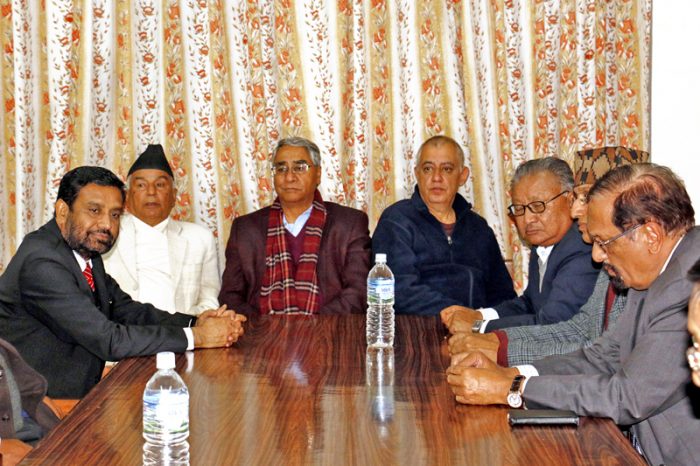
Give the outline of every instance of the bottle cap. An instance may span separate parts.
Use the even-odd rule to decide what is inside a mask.
[[[175,356],[173,352],[158,352],[157,355],[156,364],[158,370],[167,369],[175,369]]]
[[[375,256],[375,263],[386,263],[386,254],[384,253],[377,253]]]

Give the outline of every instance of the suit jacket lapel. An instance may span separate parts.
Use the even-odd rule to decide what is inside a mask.
[[[628,333],[630,336],[630,340],[626,342],[624,348],[621,347],[621,357],[625,357],[631,352],[635,345],[637,335],[641,333],[639,327],[645,325],[642,318],[642,311],[644,306],[647,290],[641,291],[629,288],[628,293],[626,308],[624,315],[625,319],[629,319],[634,327],[634,331]]]
[[[569,253],[569,249],[567,245],[571,235],[578,233],[576,224],[574,223],[570,228],[562,239],[558,243],[554,245],[547,260],[543,281],[542,294],[548,293],[552,282],[552,276],[558,268],[559,263],[562,257],[563,256]]]
[[[67,264],[70,270],[77,282],[81,291],[92,298],[94,302],[94,296],[76,258],[72,249],[68,245],[62,235],[54,219],[50,225],[51,232],[58,237],[62,247],[59,248],[61,254],[64,258],[64,263]],[[102,275],[104,275],[104,269],[100,258],[100,266],[102,271]],[[93,279],[95,279],[95,273],[93,269]],[[94,282],[97,288],[97,281]],[[104,289],[104,280],[102,286]]]
[[[175,221],[171,219],[168,223],[167,231],[170,265],[174,289],[178,290],[184,262],[187,252],[187,243],[181,236],[182,227]]]
[[[93,278],[95,286],[95,293],[97,297],[96,304],[103,314],[108,316],[110,308],[109,298],[109,294],[107,290],[106,279],[106,274],[102,260],[99,256],[92,259]]]

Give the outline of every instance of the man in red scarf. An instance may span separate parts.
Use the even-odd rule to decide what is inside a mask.
[[[361,211],[323,200],[317,188],[321,179],[321,159],[318,145],[299,136],[279,140],[272,161],[272,170],[277,197],[272,205],[234,220],[226,250],[226,261],[219,301],[242,314],[340,314],[365,312],[366,307],[366,282],[370,260],[370,242],[367,216]]]

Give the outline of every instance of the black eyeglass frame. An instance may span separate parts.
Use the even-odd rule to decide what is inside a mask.
[[[525,215],[526,209],[535,214],[539,214],[543,213],[546,209],[547,204],[548,204],[555,200],[564,194],[569,193],[571,190],[565,190],[552,198],[546,201],[534,201],[530,203],[526,204],[511,204],[508,208],[509,214],[514,217],[519,217]]]

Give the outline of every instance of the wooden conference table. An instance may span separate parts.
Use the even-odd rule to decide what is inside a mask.
[[[449,362],[444,342],[445,330],[437,318],[398,316],[392,374],[386,367],[380,381],[367,373],[363,316],[282,317],[262,317],[250,322],[241,341],[229,349],[200,350],[177,357],[177,369],[190,389],[190,464],[194,466],[231,465],[285,465],[308,464],[336,465],[443,464],[478,465],[523,464],[579,465],[584,464],[644,464],[610,420],[584,418],[579,427],[508,427],[505,407],[482,407],[457,405],[446,382],[445,371]],[[155,370],[155,357],[143,357],[123,360],[21,464],[136,465],[142,462],[142,393],[147,380]],[[376,368],[376,358],[368,364]]]

